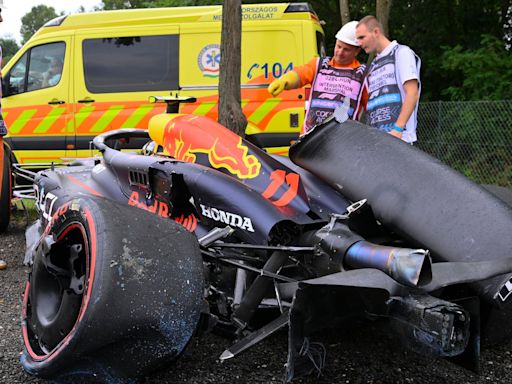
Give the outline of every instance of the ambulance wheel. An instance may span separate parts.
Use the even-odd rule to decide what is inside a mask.
[[[196,330],[203,302],[203,263],[196,238],[175,222],[136,208],[99,198],[82,197],[71,200],[59,207],[54,215],[49,231],[45,231],[34,252],[34,262],[25,290],[22,313],[22,327],[24,346],[21,361],[24,368],[28,373],[49,379],[91,382],[107,382],[138,377],[176,358],[183,350]]]
[[[3,233],[7,228],[10,220],[11,206],[12,186],[12,182],[10,162],[10,157],[9,152],[7,148],[3,146],[2,140],[0,137],[0,233]]]

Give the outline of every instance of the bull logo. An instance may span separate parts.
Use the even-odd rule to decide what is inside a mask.
[[[206,154],[210,165],[217,169],[223,168],[240,179],[250,179],[259,176],[261,164],[257,157],[248,153],[249,149],[242,141],[241,137],[230,131],[215,121],[203,116],[180,115],[170,120],[165,127],[163,137],[163,146],[170,156],[186,162],[195,163],[197,159],[196,154],[201,153]]]

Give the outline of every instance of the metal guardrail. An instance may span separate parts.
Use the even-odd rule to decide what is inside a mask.
[[[427,102],[421,102],[419,106],[418,119],[418,138],[417,147],[437,158],[476,182],[483,184],[495,184],[512,188],[512,100],[505,101]]]

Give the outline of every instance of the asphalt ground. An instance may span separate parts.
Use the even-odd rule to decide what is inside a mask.
[[[512,342],[501,346],[483,350],[481,360],[481,371],[479,375],[444,360],[423,357],[404,348],[396,339],[382,330],[378,323],[364,323],[351,327],[319,335],[317,340],[323,343],[327,351],[326,365],[321,376],[312,375],[293,382],[300,383],[483,383],[512,383]],[[169,383],[279,383],[283,381],[287,349],[287,334],[284,330],[233,359],[221,363],[217,358],[231,343],[227,340],[212,334],[193,339],[184,355],[172,365],[140,381],[146,384]],[[23,371],[19,358],[22,348],[20,317],[23,292],[29,269],[22,265],[24,250],[24,231],[27,221],[19,212],[6,233],[0,235],[0,259],[7,261],[7,269],[0,271],[0,383],[50,383],[48,381],[30,376]]]

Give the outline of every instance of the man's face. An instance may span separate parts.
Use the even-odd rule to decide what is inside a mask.
[[[373,31],[369,31],[366,25],[362,24],[356,28],[356,37],[359,43],[361,48],[364,49],[367,54],[376,53],[377,45],[377,37],[376,33],[377,29]]]
[[[356,56],[359,52],[360,48],[358,47],[347,44],[337,39],[334,51],[334,56],[335,62],[339,65],[348,65],[352,63]]]

